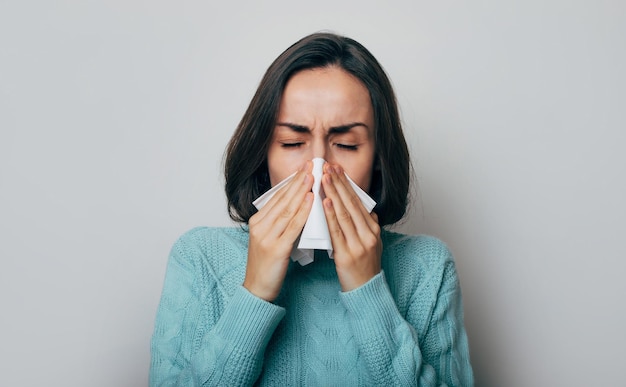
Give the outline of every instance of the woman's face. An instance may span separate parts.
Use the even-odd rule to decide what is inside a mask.
[[[275,185],[296,171],[308,160],[319,157],[333,164],[339,164],[356,184],[367,192],[369,192],[375,156],[375,134],[373,110],[368,90],[358,79],[338,67],[326,67],[300,71],[292,76],[285,87],[279,109],[278,117],[268,152],[268,164],[271,186]]]

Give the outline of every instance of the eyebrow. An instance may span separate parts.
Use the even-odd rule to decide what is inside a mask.
[[[328,131],[329,134],[340,134],[348,132],[354,127],[361,126],[369,130],[369,127],[365,124],[361,122],[354,122],[348,124],[330,127]],[[279,122],[275,125],[289,128],[294,131],[300,133],[307,133],[312,132],[310,128],[306,126],[287,122]]]

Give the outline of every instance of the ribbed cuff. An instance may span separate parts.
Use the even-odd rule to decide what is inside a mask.
[[[256,355],[263,353],[274,331],[285,314],[285,309],[255,296],[242,286],[239,286],[231,298],[218,322],[215,327],[215,331],[223,337],[226,341],[231,343],[236,349],[245,353]]]
[[[391,328],[397,325],[402,319],[386,282],[383,271],[382,271],[360,287],[347,292],[340,293],[340,298],[346,308],[353,323],[353,327],[359,330],[362,334],[366,334],[380,335],[381,329]]]

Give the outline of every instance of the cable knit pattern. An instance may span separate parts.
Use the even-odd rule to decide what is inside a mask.
[[[318,252],[315,261],[307,266],[291,263],[281,293],[273,304],[257,298],[242,287],[246,265],[248,234],[243,228],[196,228],[183,235],[172,248],[152,340],[150,386],[379,386],[473,386],[473,378],[463,317],[461,294],[453,260],[446,246],[435,238],[424,236],[408,236],[387,231],[382,232],[383,245],[382,272],[360,287],[349,292],[341,292],[334,264],[323,252]]]

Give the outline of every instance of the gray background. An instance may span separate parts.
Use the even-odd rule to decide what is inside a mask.
[[[287,46],[310,32],[327,29],[351,36],[367,46],[386,68],[396,88],[420,186],[411,217],[400,228],[407,232],[432,234],[447,242],[455,254],[462,281],[473,365],[478,386],[564,386],[617,385],[623,382],[626,315],[624,304],[625,213],[626,45],[626,3],[622,1],[389,1],[258,2],[36,1],[0,0],[0,360],[0,386],[138,386],[147,384],[149,344],[169,250],[178,235],[196,225],[231,225],[226,213],[220,168],[223,150],[267,66]]]

